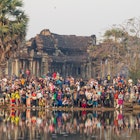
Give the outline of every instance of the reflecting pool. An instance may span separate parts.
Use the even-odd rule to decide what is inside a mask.
[[[0,110],[0,140],[140,140],[140,113],[129,112],[115,111],[105,112],[99,111],[69,111],[47,110],[18,110],[13,109],[9,110]]]

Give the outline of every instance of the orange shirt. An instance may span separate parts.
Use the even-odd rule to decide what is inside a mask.
[[[24,85],[25,81],[26,80],[22,78],[21,80],[21,84]]]

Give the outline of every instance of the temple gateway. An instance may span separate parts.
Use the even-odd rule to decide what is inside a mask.
[[[10,75],[14,74],[18,76],[19,76],[21,72],[26,72],[26,70],[29,70],[31,74],[37,76],[41,76],[48,73],[58,72],[64,77],[72,75],[72,76],[77,77],[81,77],[85,79],[92,77],[95,77],[96,73],[96,72],[92,58],[89,53],[88,51],[88,47],[91,46],[95,46],[96,44],[96,35],[86,36],[64,35],[60,35],[52,33],[47,29],[46,29],[44,30],[43,30],[33,38],[26,42],[26,45],[20,48],[15,53],[14,51],[13,56],[7,63],[7,65],[6,74]]]

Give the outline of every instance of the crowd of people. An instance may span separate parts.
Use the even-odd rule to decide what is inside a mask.
[[[104,79],[97,77],[96,79],[92,78],[85,81],[81,78],[76,79],[72,76],[68,76],[64,78],[57,72],[53,72],[55,73],[43,75],[42,77],[37,77],[29,75],[25,75],[23,74],[18,77],[14,75],[10,77],[6,76],[0,80],[0,103],[3,104],[13,106],[36,107],[36,106],[45,107],[76,107],[87,108],[106,107],[110,107],[118,109],[122,109],[124,102],[136,103],[136,104],[140,105],[140,81],[139,79],[136,85],[131,78],[127,79],[122,76],[117,76],[112,78],[108,77]]]

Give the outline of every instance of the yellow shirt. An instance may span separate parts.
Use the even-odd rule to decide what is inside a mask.
[[[19,92],[17,90],[15,93],[15,98],[18,99],[20,98]]]
[[[11,99],[15,99],[15,93],[11,93]]]

